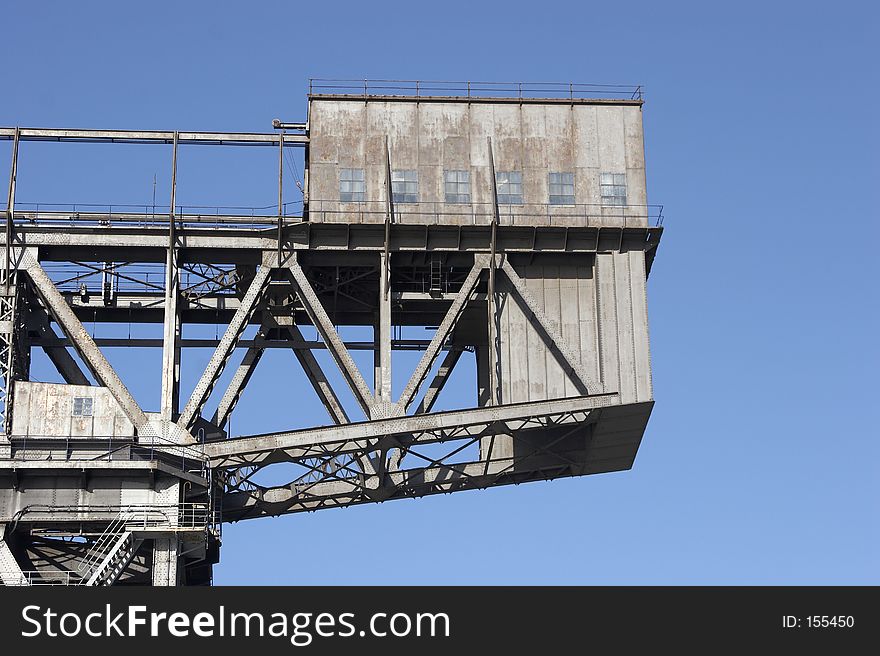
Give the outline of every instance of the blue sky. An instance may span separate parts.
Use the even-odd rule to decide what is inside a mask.
[[[879,331],[876,279],[878,151],[876,49],[868,44],[880,29],[877,9],[868,2],[739,3],[403,3],[155,2],[6,3],[0,12],[0,125],[269,131],[272,118],[303,120],[308,77],[533,80],[644,84],[649,202],[665,204],[666,230],[648,286],[656,406],[633,471],[227,525],[216,584],[471,583],[880,584],[878,513],[877,338]],[[64,146],[24,143],[18,193],[20,201],[150,203],[155,172],[159,202],[167,202],[168,152],[162,147]],[[192,149],[181,154],[179,203],[220,205],[270,205],[275,201],[275,159],[266,150]],[[290,408],[301,390],[277,383],[296,363],[287,352],[265,357],[233,420],[233,432],[268,430],[309,422],[313,407]],[[147,410],[158,403],[158,350],[136,355],[113,351],[110,357]],[[188,392],[210,353],[198,350],[184,361],[184,394]],[[471,393],[466,366],[444,404],[463,403]],[[8,166],[9,144],[0,142],[0,162]]]

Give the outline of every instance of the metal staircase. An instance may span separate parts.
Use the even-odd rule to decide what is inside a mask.
[[[80,585],[96,586],[100,585],[109,586],[116,581],[131,561],[142,541],[128,528],[128,524],[136,518],[129,512],[121,511],[117,517],[111,522],[79,564],[77,571],[80,576]]]
[[[22,570],[0,530],[0,583],[7,586],[53,585],[111,586],[118,580],[132,562],[143,541],[162,535],[216,530],[216,521],[206,504],[181,503],[175,506],[122,506],[88,550],[75,569],[62,571],[40,570]],[[34,507],[28,510],[33,515],[57,515],[66,513],[81,514],[82,507]]]

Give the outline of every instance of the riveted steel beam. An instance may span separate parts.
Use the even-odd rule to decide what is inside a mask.
[[[148,428],[148,418],[98,347],[89,333],[74,313],[42,267],[29,253],[25,253],[20,266],[26,271],[41,298],[72,344],[98,381],[109,390],[125,414],[139,432]]]
[[[438,396],[446,384],[454,368],[461,356],[463,351],[455,349],[448,351],[441,364],[425,395],[417,408],[415,414],[425,414],[431,412]]]
[[[438,433],[438,439],[451,439],[452,431],[457,435],[468,435],[468,426],[483,427],[499,422],[528,421],[552,414],[569,414],[617,404],[620,398],[616,393],[599,395],[501,405],[491,407],[367,421],[343,425],[235,438],[207,444],[203,448],[213,467],[230,467],[267,460],[276,452],[314,447],[318,445],[349,444],[353,450],[357,444],[389,437],[434,432]]]
[[[328,348],[347,383],[348,383],[357,401],[368,417],[372,416],[375,403],[374,396],[341,339],[331,321],[300,264],[295,259],[291,259],[287,264],[292,272],[298,295],[304,306],[306,311]]]
[[[258,269],[217,347],[180,416],[179,423],[189,429],[200,414],[240,337],[246,327],[266,288],[274,259],[274,253],[264,257],[262,266]]]
[[[67,384],[86,386],[90,386],[91,382],[64,346],[52,345],[44,343],[40,344],[49,359],[64,379]],[[51,325],[47,313],[42,310],[31,311],[30,319],[36,323],[35,327],[40,336],[40,341],[48,339],[57,341],[58,337]]]
[[[28,128],[0,127],[0,140],[13,140],[18,129],[21,141],[85,142],[90,143],[147,143],[172,144],[177,133],[180,143],[208,145],[275,145],[282,141],[285,146],[303,145],[308,142],[308,136],[301,134],[212,132],[184,132],[145,130],[63,129],[49,128]]]

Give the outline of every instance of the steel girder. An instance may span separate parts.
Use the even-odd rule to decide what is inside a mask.
[[[652,403],[620,405],[617,394],[497,406],[414,417],[388,419],[325,429],[240,438],[205,445],[211,466],[225,471],[227,487],[224,497],[224,521],[313,510],[568,476],[582,475],[592,470],[617,469],[629,466],[641,436],[639,428],[615,431],[613,439],[602,438],[598,450],[593,444],[593,427],[602,420],[608,425],[620,420],[616,416],[647,418]],[[295,464],[299,475],[283,486],[264,487],[252,480],[263,467],[283,462]],[[485,453],[473,454],[482,439],[509,435],[519,446],[509,455],[494,457]],[[364,472],[358,463],[366,458],[381,464],[375,473]],[[406,448],[405,463],[387,457],[391,452]],[[443,454],[421,449],[429,445],[443,445]]]
[[[192,429],[248,322],[260,316],[264,331],[288,340],[336,425],[267,435],[241,437],[204,444],[201,448],[218,481],[223,482],[224,521],[403,498],[588,473],[591,468],[602,472],[603,462],[613,462],[616,469],[625,468],[631,460],[636,432],[626,433],[623,442],[600,446],[614,454],[600,457],[594,453],[594,429],[610,411],[621,408],[619,394],[604,389],[584,371],[579,354],[565,343],[558,325],[547,318],[506,256],[499,256],[498,272],[509,281],[511,294],[567,372],[581,386],[584,396],[435,413],[430,410],[463,351],[449,342],[464,311],[474,296],[491,257],[477,252],[458,292],[429,299],[444,308],[442,321],[397,401],[397,411],[390,416],[372,413],[377,399],[356,367],[327,310],[328,299],[339,286],[318,281],[293,257],[282,263],[280,283],[288,285],[290,297],[298,298],[371,421],[352,423],[311,351],[317,344],[306,345],[294,317],[288,318],[277,307],[269,311],[264,298],[273,271],[280,270],[274,251],[263,251],[262,264],[249,279],[235,278],[242,292],[234,300],[234,315],[178,421],[181,429]],[[128,403],[124,387],[45,270],[23,249],[22,265],[38,294],[101,384],[107,385],[135,420],[139,408]],[[252,345],[221,401],[214,421],[222,427],[262,355],[261,338],[247,342]],[[265,487],[257,482],[263,469],[278,462],[293,465],[297,472],[286,485]],[[415,411],[411,408],[444,348],[448,352]],[[514,446],[505,453],[493,454],[485,445],[505,437]],[[47,343],[54,339],[50,326],[41,327]],[[146,420],[135,424],[147,429]]]

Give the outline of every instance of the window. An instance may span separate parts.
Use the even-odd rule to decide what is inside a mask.
[[[391,174],[392,194],[393,202],[398,203],[418,203],[418,171],[414,170],[394,170]]]
[[[445,203],[452,203],[469,204],[471,201],[469,177],[469,171],[444,171],[445,199]]]
[[[496,172],[496,178],[497,200],[498,204],[515,204],[519,205],[523,204],[522,173],[517,171],[509,172]]]
[[[89,417],[93,416],[93,399],[89,397],[74,397],[73,402],[73,416]]]
[[[340,170],[339,186],[340,202],[363,202],[365,199],[365,176],[364,169],[350,169],[344,168]]]
[[[626,177],[626,173],[602,173],[600,181],[601,195],[602,204],[608,206],[627,206]]]
[[[574,174],[565,172],[549,173],[549,201],[551,205],[575,205],[574,184]]]

